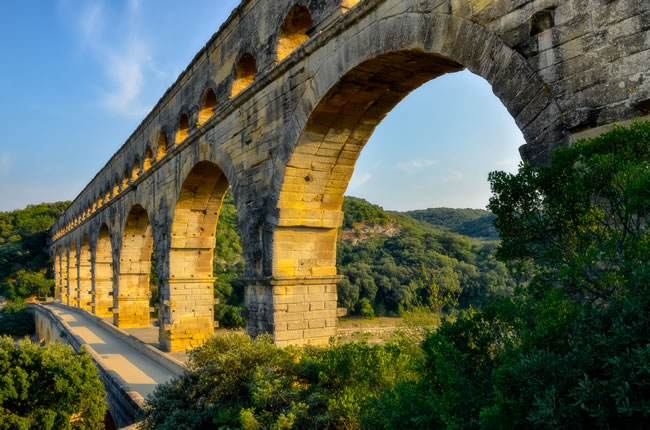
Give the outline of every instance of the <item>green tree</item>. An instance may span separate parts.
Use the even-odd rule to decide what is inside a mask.
[[[9,212],[0,212],[0,294],[12,299],[17,298],[23,298],[33,295],[45,296],[52,294],[53,283],[51,269],[52,265],[47,250],[48,230],[69,204],[69,202],[58,202],[49,204],[32,205],[20,210]]]
[[[630,128],[616,127],[601,137],[556,150],[550,167],[522,165],[515,176],[501,172],[490,174],[494,194],[490,204],[503,240],[498,255],[518,270],[519,288],[514,296],[489,305],[479,312],[470,312],[455,321],[444,320],[439,330],[428,335],[421,346],[425,361],[420,380],[402,382],[373,400],[361,418],[366,428],[479,428],[490,429],[517,428],[645,428],[650,410],[650,264],[650,197],[650,123],[634,123]]]
[[[83,351],[77,355],[70,346],[60,344],[36,345],[26,340],[15,343],[10,337],[0,337],[0,429],[95,429],[102,428],[106,409],[104,389],[90,356]]]
[[[19,300],[16,300],[5,304],[0,310],[0,335],[4,335],[16,337],[27,336],[33,334],[35,330],[34,323],[34,315],[28,311],[24,302]]]
[[[613,130],[595,139],[579,141],[569,148],[561,148],[554,153],[552,166],[539,168],[524,164],[516,175],[499,172],[492,173],[489,177],[494,194],[488,207],[498,216],[495,222],[501,233],[502,241],[497,256],[513,264],[535,263],[534,272],[546,285],[553,283],[574,296],[608,299],[615,293],[625,293],[629,286],[647,278],[649,271],[650,240],[648,236],[650,209],[650,123],[635,122],[630,128],[615,126]]]

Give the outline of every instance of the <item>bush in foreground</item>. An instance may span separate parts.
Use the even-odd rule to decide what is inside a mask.
[[[0,338],[0,429],[82,429],[95,430],[103,427],[106,405],[104,401],[104,389],[90,356],[84,351],[78,354],[68,345],[52,344],[44,346],[35,345],[26,340],[17,342],[6,336]]]
[[[34,333],[35,329],[34,324],[34,316],[28,311],[24,302],[20,300],[17,300],[12,302],[8,302],[0,310],[0,335],[4,335],[16,337],[28,336]]]

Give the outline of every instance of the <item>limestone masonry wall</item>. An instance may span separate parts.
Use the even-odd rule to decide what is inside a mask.
[[[171,351],[199,345],[213,333],[212,257],[219,211],[225,190],[231,186],[240,218],[247,281],[246,312],[249,334],[272,332],[278,344],[323,343],[336,332],[336,236],[342,221],[341,202],[361,150],[385,115],[408,94],[430,79],[466,68],[486,79],[520,128],[527,143],[519,149],[523,160],[547,164],[554,148],[614,122],[647,115],[650,108],[650,1],[638,0],[245,0],[194,59],[126,142],[79,195],[51,230],[57,300],[113,317],[118,326],[149,325],[148,288],[151,252],[155,251],[160,291],[160,342]]]

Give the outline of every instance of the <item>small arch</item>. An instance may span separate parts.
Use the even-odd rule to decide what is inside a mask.
[[[197,126],[200,126],[204,123],[214,114],[214,110],[217,104],[217,98],[215,93],[212,88],[208,88],[205,92],[202,99],[201,108],[199,112],[198,121]]]
[[[277,51],[277,60],[281,61],[288,56],[310,38],[307,34],[313,23],[311,15],[307,7],[300,5],[295,5],[290,11],[285,20],[281,28]]]
[[[161,132],[158,141],[156,160],[160,160],[167,153],[168,149],[168,142],[167,135],[165,132]]]
[[[116,176],[112,192],[112,196],[114,197],[118,195],[120,191],[120,181]]]
[[[175,143],[178,144],[185,140],[187,138],[189,131],[189,119],[188,114],[184,113],[179,117],[178,128],[176,134]]]
[[[235,71],[235,78],[232,87],[231,97],[235,96],[247,87],[253,82],[255,77],[258,72],[255,59],[251,54],[247,53],[240,58]]]
[[[130,181],[129,168],[127,167],[125,167],[123,178],[121,185],[121,189],[123,190],[127,188]]]
[[[146,172],[150,168],[153,161],[153,153],[150,147],[148,146],[147,145],[145,152],[143,164],[142,168],[142,172]]]
[[[137,158],[136,157],[133,163],[131,171],[130,176],[131,181],[135,181],[139,176],[141,172],[141,168],[139,159]]]

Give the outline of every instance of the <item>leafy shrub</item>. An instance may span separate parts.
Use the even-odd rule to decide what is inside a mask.
[[[95,429],[102,428],[106,409],[104,389],[90,356],[83,351],[77,355],[69,345],[53,344],[43,346],[35,345],[26,340],[15,343],[10,337],[0,337],[0,429]]]
[[[370,399],[400,381],[415,378],[416,361],[398,348],[387,348],[362,344],[350,344],[328,348],[278,348],[271,344],[271,337],[263,336],[255,340],[240,334],[229,334],[210,339],[203,347],[193,350],[190,354],[190,372],[175,380],[159,387],[149,399],[142,428],[149,429],[204,428],[293,428],[301,429],[358,428],[360,412]]]
[[[35,332],[34,317],[29,311],[27,311],[25,303],[19,300],[11,302],[7,302],[4,307],[0,311],[0,335],[5,335],[19,337],[30,335]]]

